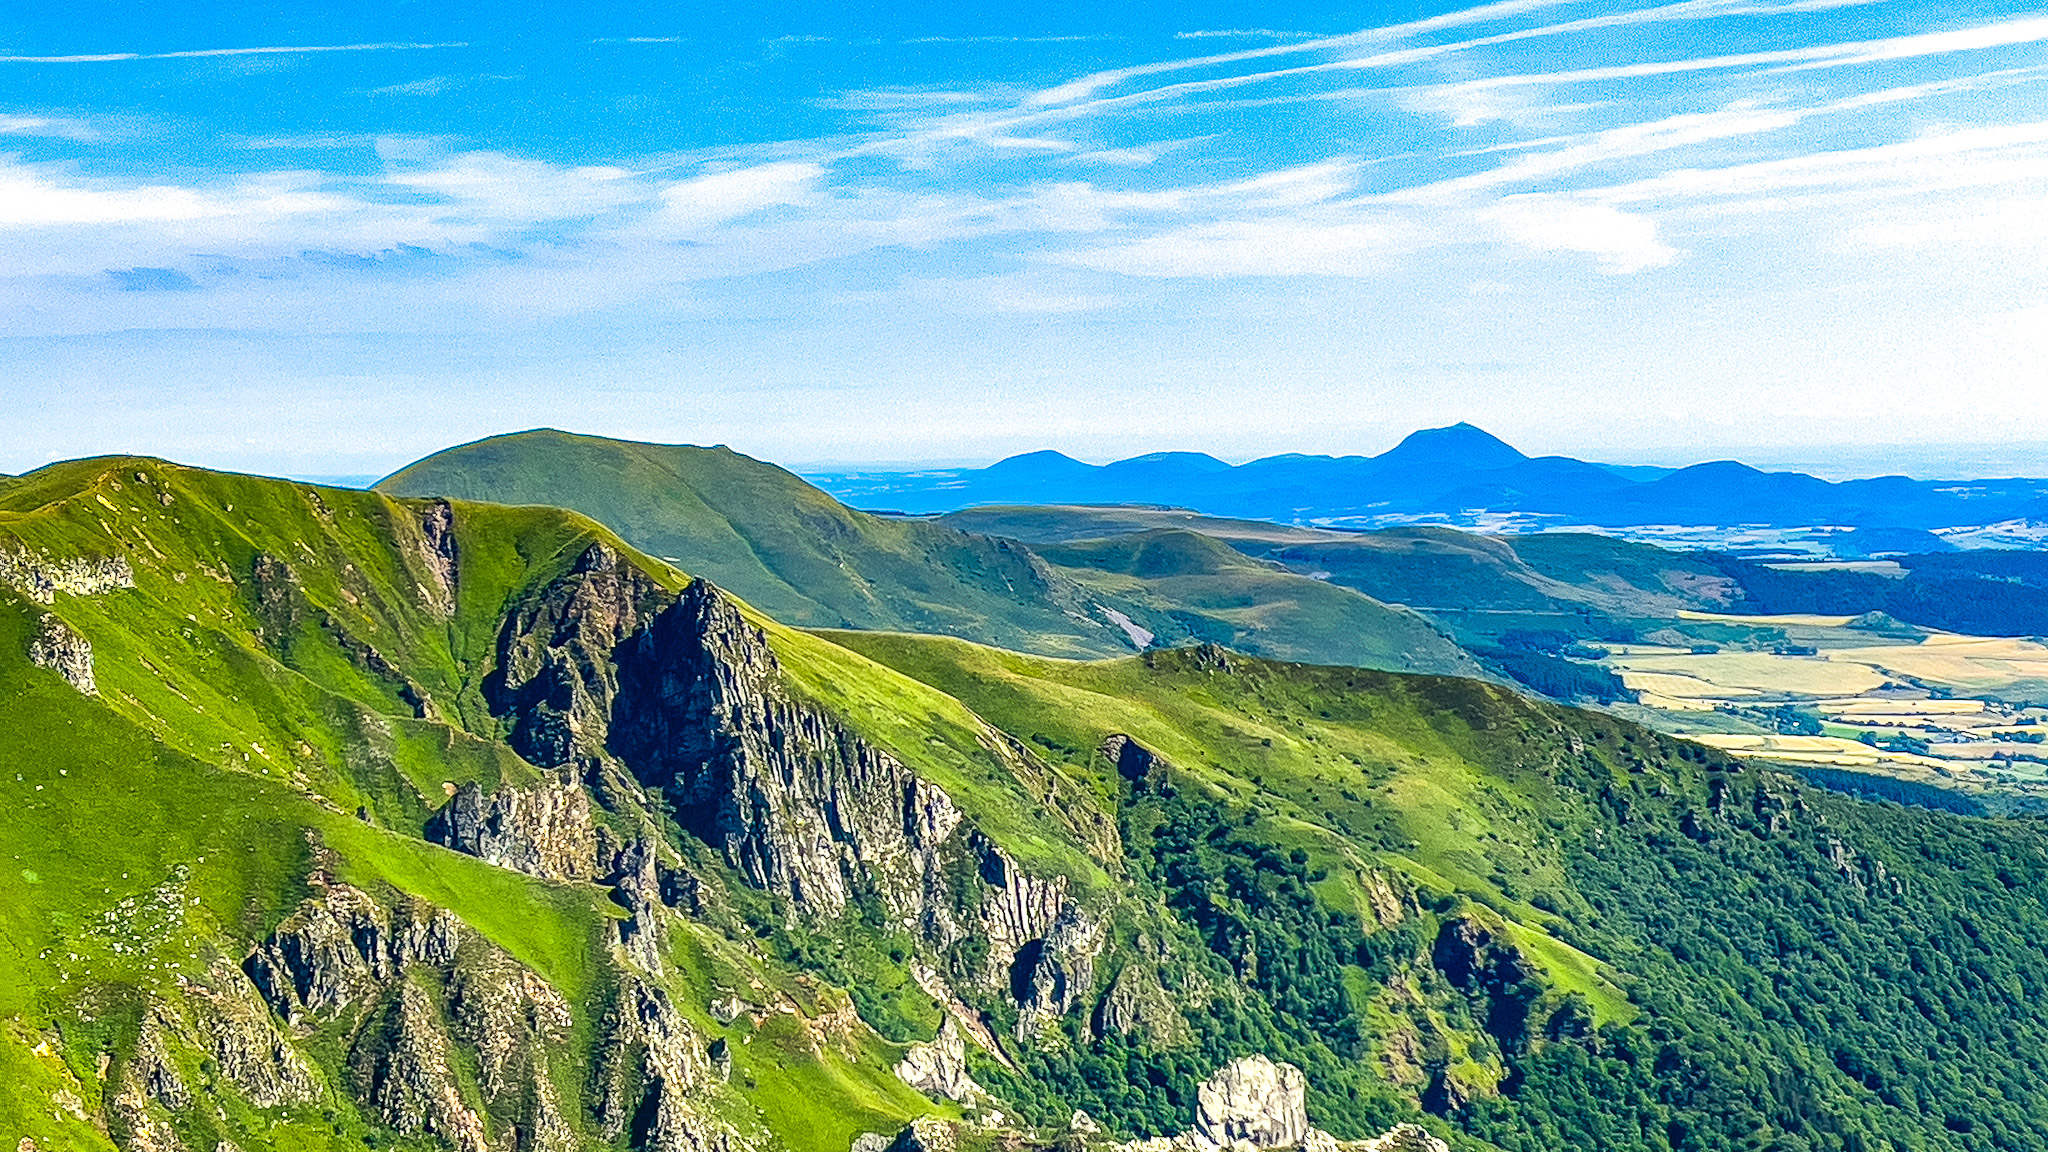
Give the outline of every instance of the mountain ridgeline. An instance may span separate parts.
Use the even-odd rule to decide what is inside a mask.
[[[1763,471],[1731,460],[1675,469],[1609,466],[1560,456],[1529,457],[1479,428],[1462,424],[1415,432],[1381,455],[1340,457],[1288,454],[1232,465],[1200,453],[1165,451],[1096,467],[1048,450],[1012,457],[981,469],[823,474],[812,477],[826,491],[857,506],[937,514],[989,504],[1169,504],[1213,515],[1293,522],[1371,520],[1399,514],[1462,514],[1473,510],[1548,514],[1596,525],[1840,525],[1908,531],[1879,532],[1869,546],[1886,551],[1928,551],[1938,544],[1925,530],[2017,519],[2048,520],[2048,480],[1917,481],[1897,476],[1832,483],[1801,473]]]
[[[574,512],[308,487],[127,458],[66,463],[0,485],[0,854],[0,1137],[30,1150],[496,1149],[776,1152],[1124,1147],[1208,1151],[1235,1132],[1287,1147],[1646,1150],[2042,1149],[2048,1053],[2048,839],[2035,823],[1896,807],[1824,792],[1612,718],[1535,702],[1486,681],[1270,662],[1207,645],[1083,663],[904,633],[795,630]],[[1155,538],[1099,563],[1101,573],[1189,568],[1188,541]]]
[[[782,469],[724,449],[645,444],[545,430],[498,437],[436,453],[379,483],[385,493],[572,508],[599,521],[642,550],[687,566],[790,625],[944,634],[1045,655],[1082,657],[1124,654],[1149,645],[1212,641],[1275,658],[1458,674],[1481,674],[1480,666],[1425,619],[1198,539],[1185,540],[1182,568],[1108,574],[1100,565],[1053,560],[1009,537],[854,511]]]

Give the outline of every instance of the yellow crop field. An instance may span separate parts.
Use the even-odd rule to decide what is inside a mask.
[[[1822,736],[1704,734],[1689,735],[1691,740],[1740,756],[1849,767],[1894,766],[1908,765],[1929,769],[1950,767],[1943,761],[1910,753],[1883,751],[1854,740]]]
[[[1888,677],[1866,664],[1834,660],[1828,656],[1796,657],[1762,653],[1738,652],[1619,658],[1609,662],[1626,680],[1629,673],[1663,674],[1705,682],[1715,693],[1731,695],[1747,689],[1749,693],[1778,693],[1808,696],[1854,696],[1883,686]]]
[[[1626,687],[1639,692],[1688,700],[1725,699],[1735,696],[1749,696],[1758,694],[1754,689],[1717,684],[1690,674],[1639,671],[1627,666],[1617,666]]]

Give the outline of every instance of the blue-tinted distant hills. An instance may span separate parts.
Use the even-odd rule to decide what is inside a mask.
[[[1049,450],[1013,457],[985,468],[909,473],[846,473],[809,476],[824,490],[857,506],[933,514],[990,504],[1165,504],[1223,516],[1362,527],[1427,517],[1498,513],[1557,518],[1557,522],[1612,527],[1651,525],[1748,525],[1787,528],[1832,524],[1857,529],[1867,551],[1930,550],[1946,547],[1929,529],[2048,518],[2048,480],[1917,481],[1900,475],[1834,483],[1798,472],[1766,472],[1735,461],[1715,461],[1676,469],[1612,466],[1559,456],[1531,457],[1472,424],[1417,431],[1380,456],[1279,455],[1234,466],[1201,453],[1157,453],[1097,466]]]

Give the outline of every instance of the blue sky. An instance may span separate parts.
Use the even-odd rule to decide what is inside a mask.
[[[1284,451],[1375,452],[1415,427],[1470,419],[1529,450],[1675,464],[1728,453],[1843,472],[2048,470],[2048,17],[2036,5],[1809,0],[1361,5],[1207,2],[1074,8],[1006,3],[757,6],[715,13],[649,5],[359,4],[351,14],[198,1],[169,16],[124,4],[45,5],[0,16],[0,471],[98,451],[147,451],[197,463],[304,474],[376,473],[449,443],[534,425],[733,447],[790,464],[975,461],[1049,445],[1092,460],[1184,447],[1238,459]]]

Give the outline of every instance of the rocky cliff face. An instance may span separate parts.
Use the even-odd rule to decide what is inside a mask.
[[[1268,1152],[1284,1148],[1293,1152],[1450,1152],[1448,1144],[1417,1125],[1403,1123],[1372,1139],[1343,1143],[1309,1123],[1305,1108],[1306,1080],[1294,1065],[1274,1062],[1264,1055],[1253,1055],[1229,1062],[1199,1088],[1194,1124],[1180,1135],[1135,1141],[1118,1146],[1117,1152]]]
[[[12,586],[38,604],[53,604],[57,592],[78,596],[93,596],[116,590],[134,587],[133,569],[125,557],[73,557],[59,558],[23,549],[0,549],[0,582]]]
[[[427,839],[494,864],[545,879],[566,880],[592,878],[596,868],[597,844],[588,794],[573,779],[555,778],[537,787],[506,787],[487,795],[474,783],[464,784],[425,827]]]
[[[1200,1087],[1193,1133],[1201,1141],[1219,1147],[1229,1147],[1242,1142],[1259,1149],[1300,1146],[1310,1130],[1305,1109],[1306,1082],[1298,1067],[1274,1062],[1261,1054],[1233,1060]]]
[[[987,940],[988,969],[976,979],[1015,986],[1028,1033],[1092,995],[1093,959],[1101,947],[1100,923],[1068,898],[1065,880],[1033,877],[970,824],[948,794],[826,712],[790,694],[764,634],[717,587],[699,579],[664,607],[606,553],[593,548],[568,576],[506,622],[496,691],[522,753],[542,765],[577,758],[600,780],[611,762],[626,768],[632,783],[663,800],[682,826],[715,848],[748,885],[784,897],[797,915],[816,921],[838,917],[858,898],[871,898],[938,950],[971,935]],[[492,813],[533,803],[459,795],[437,822],[444,842],[484,855],[486,836],[456,832],[489,826]],[[612,871],[624,903],[654,904],[661,883],[649,873],[657,852],[620,855]],[[946,878],[970,876],[966,889]]]
[[[84,695],[98,696],[93,663],[93,651],[91,643],[54,615],[45,615],[28,649],[29,660],[34,664],[52,670]]]
[[[667,597],[651,579],[603,543],[591,544],[565,576],[553,582],[541,595],[511,612],[501,628],[496,665],[483,687],[487,701],[512,724],[508,742],[525,760],[547,769],[575,762],[587,768],[601,761],[618,685],[613,656],[622,641],[640,631]]]

